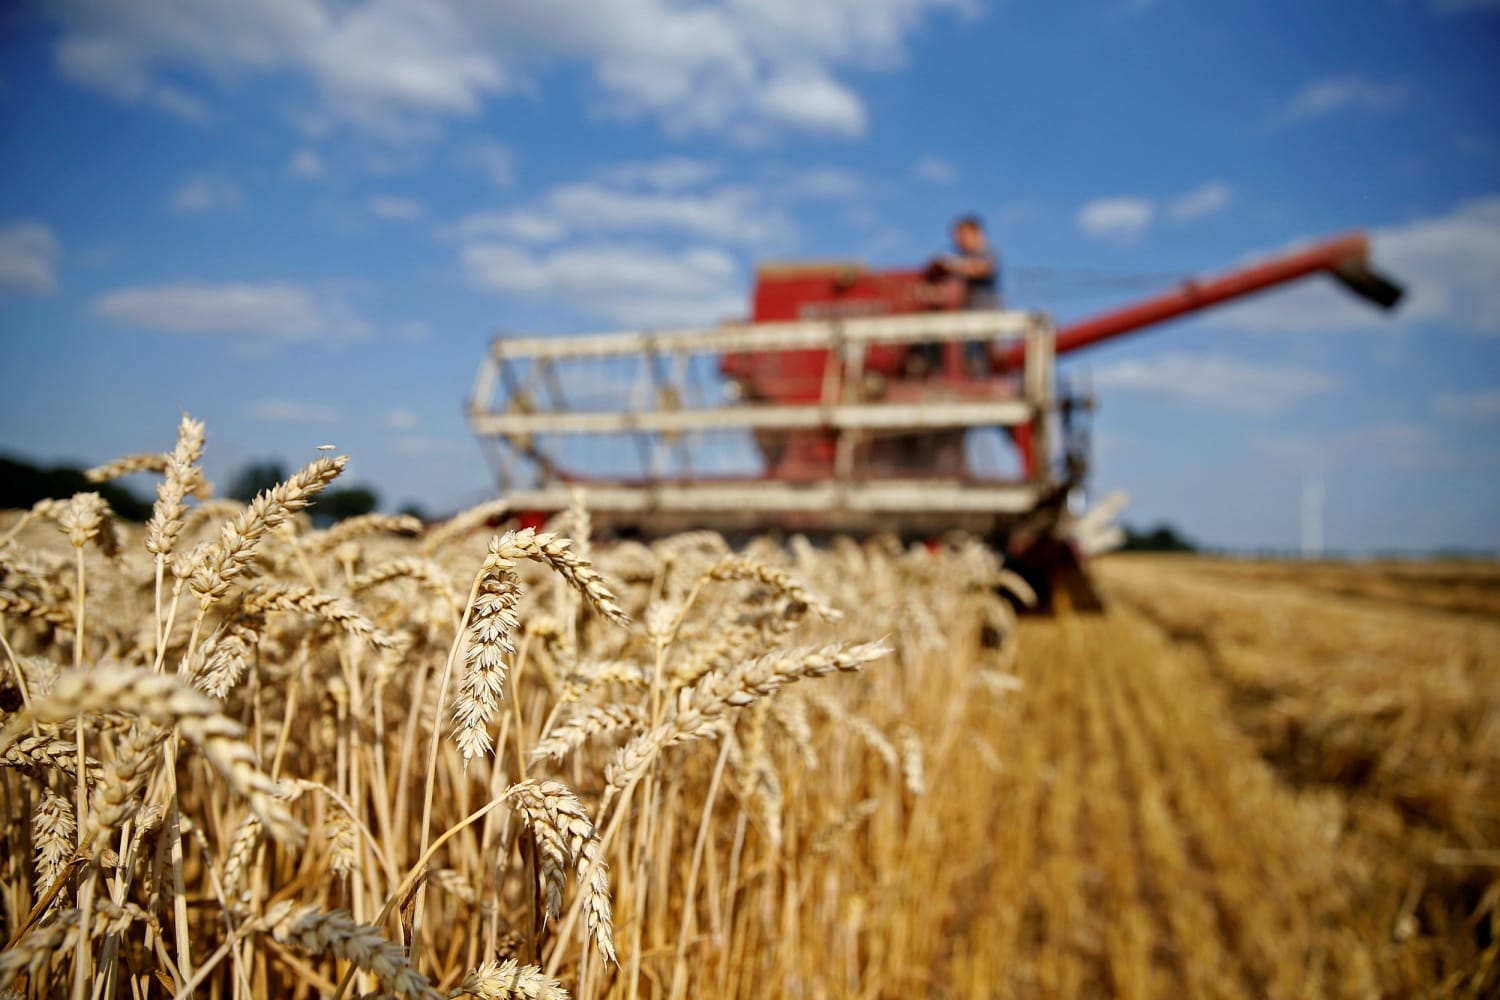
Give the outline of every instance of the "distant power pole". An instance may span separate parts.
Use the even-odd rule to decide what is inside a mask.
[[[1304,481],[1302,494],[1301,527],[1301,554],[1304,559],[1316,559],[1322,557],[1324,545],[1324,487],[1321,476],[1314,476]]]

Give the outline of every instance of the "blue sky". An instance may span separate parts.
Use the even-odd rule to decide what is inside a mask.
[[[1004,259],[1010,304],[1078,318],[1190,273],[1209,273],[1308,239],[1361,227],[1372,232],[1378,265],[1410,286],[1395,316],[1375,314],[1320,280],[1081,354],[1063,369],[1098,392],[1096,490],[1128,489],[1132,523],[1169,520],[1207,544],[1294,548],[1304,485],[1325,484],[1328,546],[1354,552],[1500,544],[1500,3],[1466,0],[1284,2],[876,0],[329,2],[322,0],[57,0],[8,6],[0,18],[0,453],[88,463],[169,445],[181,409],[209,423],[208,474],[221,483],[250,458],[303,463],[326,441],[352,453],[351,479],[440,513],[487,496],[490,480],[461,412],[488,337],[496,328],[545,333],[701,323],[745,313],[756,260],[829,256],[911,266],[945,247],[947,219],[964,210],[983,213]]]

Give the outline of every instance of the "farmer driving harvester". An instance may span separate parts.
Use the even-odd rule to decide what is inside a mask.
[[[935,301],[957,305],[965,309],[1001,309],[1000,272],[995,254],[989,249],[981,218],[970,213],[957,219],[952,226],[953,253],[933,258],[926,269],[926,279],[937,287]],[[912,353],[914,374],[927,374],[937,371],[940,365],[941,344],[928,343],[917,346]],[[969,375],[980,376],[988,373],[988,348],[983,342],[972,341],[964,345],[966,367]]]

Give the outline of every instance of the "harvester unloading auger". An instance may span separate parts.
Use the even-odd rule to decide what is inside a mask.
[[[1080,559],[1117,543],[1118,533],[1101,510],[1075,515],[1089,465],[1086,415],[1092,400],[1058,389],[1054,363],[1059,356],[1204,308],[1321,272],[1384,309],[1396,304],[1402,289],[1372,270],[1365,235],[1353,234],[1161,294],[1055,331],[1046,313],[1005,310],[966,311],[922,270],[870,271],[849,263],[766,265],[758,269],[751,322],[673,331],[534,337],[496,335],[482,364],[469,405],[469,418],[512,509],[539,517],[566,508],[581,488],[597,528],[621,534],[658,534],[698,527],[736,533],[773,529],[814,534],[891,532],[907,538],[936,537],[957,528],[987,537],[1045,596],[1061,580],[1077,593]],[[1013,469],[981,468],[973,437],[993,428],[1012,444]]]

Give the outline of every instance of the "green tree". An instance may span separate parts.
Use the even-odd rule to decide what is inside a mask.
[[[1130,527],[1126,527],[1126,541],[1122,548],[1127,551],[1170,552],[1197,552],[1197,545],[1179,532],[1174,526],[1165,523],[1161,523],[1146,531],[1139,531]]]
[[[107,501],[117,516],[127,520],[139,522],[146,520],[151,510],[151,503],[143,500],[118,483],[90,483],[79,468],[64,466],[47,468],[8,458],[0,458],[0,509],[27,509],[43,498],[66,499],[79,492],[97,492]]]
[[[315,523],[324,526],[352,517],[373,512],[379,506],[379,496],[372,490],[361,485],[326,490],[315,499],[309,513]]]
[[[239,469],[232,479],[227,494],[230,498],[245,503],[251,502],[256,495],[269,489],[284,481],[287,477],[284,466],[277,460],[256,460]]]

